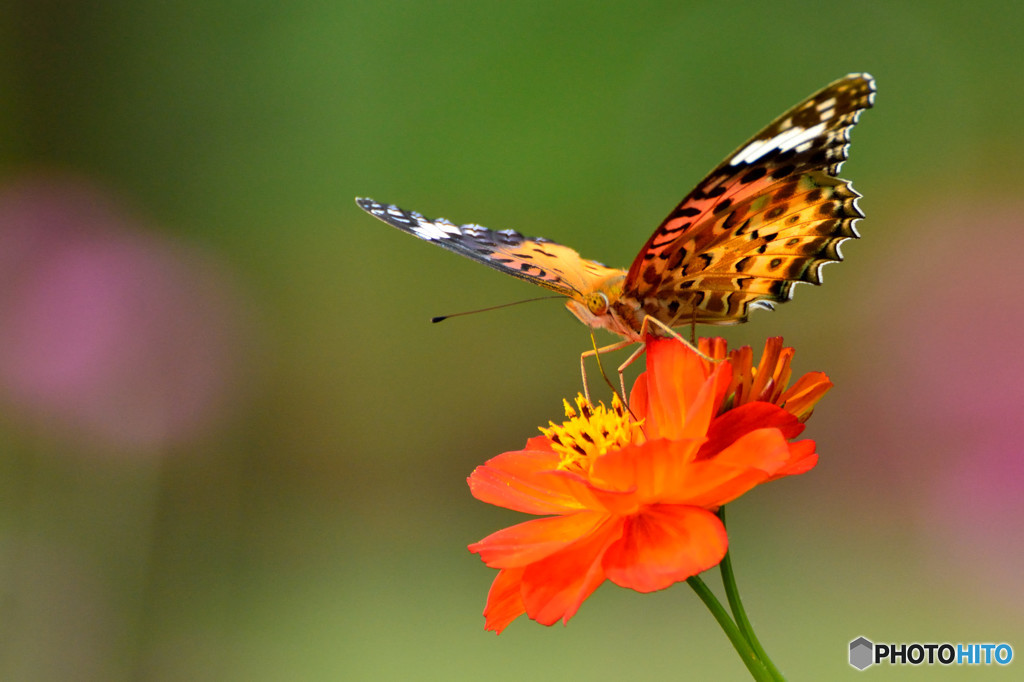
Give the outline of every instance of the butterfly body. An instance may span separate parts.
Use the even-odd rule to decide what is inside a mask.
[[[366,199],[356,199],[359,206],[375,217],[409,233],[511,275],[535,283],[567,297],[566,307],[587,326],[605,329],[628,340],[640,340],[648,316],[668,328],[689,323],[733,324],[745,321],[750,311],[790,299],[797,282],[820,284],[823,265],[841,260],[840,243],[858,236],[853,223],[863,216],[855,203],[859,195],[838,174],[849,145],[849,133],[860,113],[874,104],[874,81],[868,74],[852,74],[833,83],[786,112],[710,172],[662,222],[626,271],[583,258],[571,248],[542,238],[530,238],[512,230],[492,230],[474,224],[458,225]]]

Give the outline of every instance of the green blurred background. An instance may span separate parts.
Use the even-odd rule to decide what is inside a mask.
[[[0,680],[566,680],[743,679],[746,673],[706,610],[685,585],[647,596],[604,585],[565,629],[519,620],[500,638],[484,632],[480,614],[493,573],[465,550],[467,544],[522,517],[473,500],[464,479],[485,458],[520,447],[579,388],[578,354],[590,344],[587,332],[554,301],[430,325],[428,317],[530,297],[537,290],[392,230],[356,209],[353,196],[369,196],[436,216],[546,236],[612,265],[626,266],[663,216],[714,164],[786,108],[848,71],[870,71],[878,80],[877,106],[862,117],[844,173],[863,195],[862,241],[846,244],[847,263],[826,268],[827,287],[799,287],[795,301],[725,333],[731,343],[755,345],[776,334],[798,349],[797,370],[824,369],[837,384],[808,425],[822,458],[816,470],[757,490],[729,507],[733,557],[746,603],[767,648],[793,680],[856,676],[846,662],[848,641],[1009,642],[1024,657],[1024,458],[1020,425],[1024,222],[1022,5],[1003,2],[663,2],[599,3],[234,1],[94,2],[21,0],[0,9]],[[942,670],[948,676],[1010,678],[1022,663],[1008,669]],[[890,667],[871,674],[896,679],[909,671]]]

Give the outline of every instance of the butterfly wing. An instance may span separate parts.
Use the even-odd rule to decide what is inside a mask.
[[[745,321],[751,307],[766,307],[790,299],[796,282],[820,283],[822,265],[841,260],[840,243],[858,236],[853,223],[863,216],[854,202],[859,196],[848,182],[836,176],[846,158],[850,131],[861,112],[873,105],[874,81],[868,74],[851,74],[833,83],[786,112],[716,167],[662,222],[632,264],[624,284],[624,293],[639,301],[645,312],[672,326],[693,321],[715,324],[727,324]]]
[[[493,230],[475,224],[457,225],[443,218],[435,219],[426,218],[420,213],[407,211],[393,205],[385,205],[370,199],[359,198],[355,200],[359,207],[386,223],[426,241],[518,278],[529,281],[578,301],[584,292],[592,290],[595,282],[624,272],[584,258],[571,248],[542,238],[529,238],[511,229]]]

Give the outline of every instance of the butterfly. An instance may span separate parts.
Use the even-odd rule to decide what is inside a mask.
[[[566,306],[579,320],[593,328],[604,328],[630,341],[641,341],[652,320],[666,330],[684,324],[733,324],[746,321],[751,311],[791,299],[796,282],[820,284],[823,265],[842,260],[840,244],[859,236],[853,224],[863,216],[855,202],[860,195],[838,173],[847,156],[850,132],[861,112],[873,106],[875,90],[872,76],[860,72],[837,80],[787,111],[716,166],[662,221],[626,271],[583,258],[574,249],[542,238],[529,238],[511,229],[493,230],[474,224],[459,225],[360,197],[358,206],[380,220],[415,236],[513,276],[532,282],[567,297]]]

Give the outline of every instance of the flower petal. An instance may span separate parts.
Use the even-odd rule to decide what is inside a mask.
[[[646,374],[649,369],[639,374],[630,391],[628,402],[631,413],[644,423],[646,427],[653,427],[650,415],[650,398],[648,390],[648,383],[646,379]]]
[[[552,625],[560,619],[565,623],[576,613],[584,600],[597,589],[605,579],[602,559],[609,545],[621,537],[623,521],[616,517],[606,517],[606,523],[586,537],[543,560],[532,564],[523,571],[522,598],[529,618],[546,625]]]
[[[508,568],[521,567],[545,558],[595,531],[606,519],[607,515],[595,512],[580,512],[575,514],[531,520],[497,531],[468,547],[469,551],[479,555],[486,565],[493,568]]]
[[[792,356],[792,349],[788,349],[782,367],[780,367],[780,359],[783,354],[783,337],[769,337],[766,341],[757,370],[753,373],[749,397],[751,401],[770,400],[768,393],[772,388],[778,385],[779,381],[788,382],[788,370],[789,362]],[[784,379],[779,376],[780,372],[786,372]]]
[[[816,443],[812,440],[806,439],[790,444],[790,462],[772,475],[770,480],[772,480],[786,476],[803,474],[810,470],[817,464],[818,458],[816,451]]]
[[[816,404],[833,385],[824,372],[809,372],[803,376],[787,390],[783,393],[779,400],[780,404],[802,421],[806,421]]]
[[[637,378],[630,396],[630,408],[644,423],[644,432],[649,439],[664,438],[674,439],[703,437],[710,419],[717,411],[728,390],[731,380],[730,364],[727,360],[713,365],[704,361],[680,340],[668,338],[648,341],[648,369]]]
[[[794,415],[779,407],[766,402],[751,402],[725,412],[712,422],[707,432],[707,440],[696,455],[697,460],[709,458],[727,447],[736,440],[746,434],[757,429],[770,427],[779,429],[785,439],[796,438],[805,428]]]
[[[728,361],[723,361],[716,366],[711,376],[704,383],[688,407],[682,427],[673,437],[677,439],[700,438],[706,437],[710,423],[717,412],[723,396],[731,380],[731,367]]]
[[[781,474],[795,459],[804,460],[808,455],[804,448],[795,448],[785,440],[777,428],[764,428],[747,433],[712,458],[695,462],[690,466],[685,486],[678,487],[681,498],[677,501],[713,509],[732,501],[757,485]]]
[[[643,412],[633,411],[644,420],[644,429],[647,437],[652,439],[662,437],[672,438],[689,437],[688,431],[699,430],[699,425],[693,424],[691,414],[695,417],[706,408],[705,400],[713,399],[718,391],[709,391],[706,386],[710,374],[706,365],[691,349],[677,339],[671,338],[658,338],[647,341],[647,370],[638,377],[634,392],[640,383],[646,384],[642,391]]]
[[[655,505],[634,516],[627,518],[622,538],[610,546],[604,557],[604,570],[608,578],[618,585],[642,592],[649,592],[665,588],[714,566],[724,557],[728,544],[725,528],[715,514],[701,508],[685,505]]]
[[[537,447],[548,442],[546,438],[536,437],[529,440],[527,446],[536,448],[500,454],[475,469],[467,480],[473,496],[485,502],[517,511],[539,515],[572,513],[585,507],[574,492],[580,488],[579,484],[570,479],[555,475],[560,459],[558,454],[550,450],[543,450]]]
[[[703,439],[670,440],[662,438],[649,441],[640,446],[630,446],[608,453],[595,461],[592,472],[591,491],[604,508],[613,513],[626,514],[636,513],[639,505],[662,501],[666,495],[672,495],[674,491],[686,478],[688,464],[693,460],[701,445]],[[628,496],[611,497],[608,491],[627,490],[632,494]],[[608,487],[600,489],[599,484]]]
[[[497,575],[488,593],[486,606],[483,612],[485,619],[485,629],[499,634],[514,620],[525,612],[521,594],[521,581],[523,569],[502,569]]]

